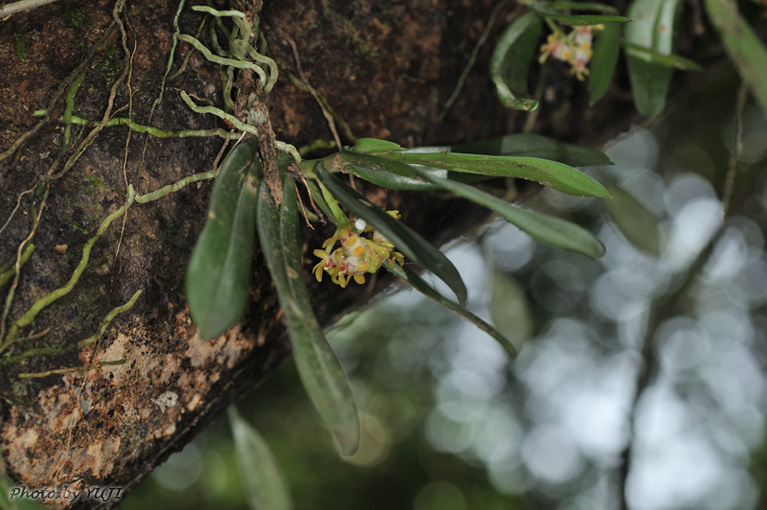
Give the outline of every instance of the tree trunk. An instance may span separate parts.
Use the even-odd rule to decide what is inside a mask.
[[[120,126],[97,127],[105,113],[169,131],[226,127],[213,116],[194,113],[182,101],[178,90],[184,90],[199,104],[223,105],[219,67],[194,51],[183,73],[174,77],[191,47],[181,41],[163,91],[161,86],[173,42],[175,3],[132,1],[116,16],[112,2],[60,2],[9,18],[0,33],[0,117],[3,127],[0,137],[0,223],[11,219],[0,235],[0,264],[35,246],[16,283],[12,277],[3,287],[3,295],[13,290],[0,361],[1,451],[9,478],[30,490],[44,488],[122,487],[122,495],[198,433],[234,399],[270,375],[290,354],[275,294],[261,253],[254,250],[254,274],[247,311],[239,325],[209,343],[198,338],[184,298],[184,269],[206,216],[211,180],[192,183],[157,200],[125,206],[131,184],[139,196],[213,168],[224,141],[216,137],[159,138]],[[307,2],[265,2],[261,24],[270,55],[277,61],[281,76],[270,96],[271,122],[278,139],[299,146],[333,138],[320,108],[301,82],[290,39],[294,40],[306,80],[321,93],[354,135],[388,139],[405,145],[446,144],[520,131],[529,115],[503,109],[487,76],[487,64],[496,36],[521,10],[512,2],[505,3],[457,102],[442,122],[437,120],[491,15],[493,1],[427,0],[400,2],[315,0]],[[633,110],[627,93],[615,85],[606,99],[590,109],[583,84],[572,80],[564,66],[548,66],[542,106],[534,131],[596,147],[630,125]],[[403,221],[438,244],[478,224],[484,217],[458,201],[438,196],[365,188],[371,201],[403,211]],[[364,302],[389,283],[382,277],[373,285],[340,289],[328,282],[309,284],[320,321],[326,324]],[[307,265],[313,264],[311,253],[333,230],[328,226],[306,231]],[[204,16],[185,7],[179,19],[180,33],[195,34]],[[85,76],[68,108],[67,93],[80,74]],[[60,122],[67,115],[95,122],[82,126]],[[209,46],[208,20],[199,38]],[[98,505],[81,499],[78,509]],[[99,232],[110,213],[115,221]],[[47,117],[32,116],[39,109],[47,109]],[[150,118],[154,100],[164,96]],[[61,498],[48,504],[67,507]],[[343,143],[351,141],[341,129]]]

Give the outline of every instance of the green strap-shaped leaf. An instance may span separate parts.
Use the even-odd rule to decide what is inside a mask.
[[[333,164],[342,165],[345,169],[378,186],[390,189],[424,191],[439,189],[437,187],[414,177],[412,170],[405,164],[395,160],[386,159],[385,155],[391,153],[395,146],[402,150],[398,145],[386,142],[391,148],[384,152],[385,145],[378,146],[381,150],[358,153],[356,145],[354,151],[344,150],[338,154],[326,157],[324,161],[332,161]]]
[[[749,87],[756,100],[764,112],[767,114],[767,49],[764,44],[749,25],[738,13],[737,3],[731,0],[705,0],[705,6],[710,20],[718,32],[726,50],[742,79]]]
[[[617,12],[614,7],[596,3],[587,3],[560,1],[551,2],[547,1],[540,1],[533,4],[532,8],[537,14],[573,25],[591,26],[606,23],[615,23],[617,22],[624,23],[632,20],[623,16],[611,15],[571,14],[564,13],[561,11],[573,9],[589,11],[612,12]]]
[[[635,0],[630,7],[628,14],[634,21],[626,26],[626,39],[631,44],[657,51],[659,53],[669,55],[673,53],[675,22],[681,4],[679,0]],[[646,53],[634,50],[629,47],[626,51],[630,79],[635,104],[639,112],[650,117],[658,116],[663,110],[673,70],[668,67],[655,63]]]
[[[522,157],[488,156],[450,152],[438,153],[416,153],[408,152],[398,153],[388,153],[384,156],[411,165],[418,165],[458,172],[504,177],[520,178],[535,181],[566,193],[579,196],[592,196],[606,198],[610,196],[606,189],[600,184],[585,174],[567,165],[553,161],[538,158]]]
[[[415,170],[421,177],[473,202],[491,209],[522,230],[543,243],[559,248],[583,254],[595,259],[601,257],[605,250],[604,245],[593,234],[574,223],[541,213],[516,207],[509,203],[472,186],[446,179],[440,179],[415,168]]]
[[[505,337],[489,324],[464,307],[441,294],[415,273],[409,269],[395,264],[385,263],[384,267],[397,277],[401,279],[416,290],[428,298],[470,322],[499,342],[503,348],[507,351],[511,358],[516,358],[517,352],[514,346]]]
[[[292,506],[290,496],[275,457],[264,438],[237,411],[236,406],[232,405],[228,408],[229,423],[231,427],[240,474],[245,488],[248,504],[251,510],[290,510]]]
[[[593,53],[590,65],[590,71],[588,84],[589,100],[592,105],[599,101],[607,91],[612,80],[617,64],[619,58],[620,42],[620,25],[617,23],[605,23],[602,32],[597,34],[596,39],[593,45]]]
[[[329,345],[313,312],[310,300],[304,283],[301,246],[298,229],[298,209],[294,181],[286,177],[282,209],[278,211],[267,186],[263,182],[260,189],[257,210],[257,218],[259,239],[282,307],[299,375],[314,406],[338,441],[344,455],[352,455],[359,447],[360,433],[359,418],[347,377]]]
[[[460,303],[465,303],[467,296],[466,287],[457,270],[447,257],[418,234],[401,222],[391,217],[336,177],[326,172],[321,163],[317,168],[317,174],[319,179],[340,203],[356,216],[364,220],[394,244],[397,250],[441,279],[454,291]],[[413,172],[408,165],[404,167]]]
[[[498,95],[504,105],[511,108],[529,111],[535,110],[538,106],[538,101],[529,96],[528,87],[528,75],[531,62],[536,51],[542,25],[541,19],[530,11],[509,25],[497,43],[490,62],[490,76],[497,88]]]
[[[566,143],[540,135],[531,133],[519,133],[457,145],[451,147],[453,152],[487,155],[529,157],[546,159],[556,161],[574,167],[605,165],[613,165],[612,161],[601,151]]]
[[[190,259],[186,275],[186,291],[191,313],[202,338],[213,338],[223,333],[236,322],[245,310],[250,277],[255,224],[255,211],[257,191],[262,174],[261,164],[257,156],[257,140],[249,139],[237,146],[222,164],[212,192],[208,218]]]
[[[398,174],[382,168],[358,164],[351,164],[347,168],[356,175],[369,182],[383,188],[399,190],[426,191],[439,189],[438,187],[420,180]]]
[[[339,155],[329,156],[336,168],[352,173],[378,186],[390,189],[417,191],[430,191],[439,190],[439,187],[417,178],[409,166],[396,160],[386,157],[387,153],[356,153],[345,150]],[[473,174],[452,174],[448,171],[436,168],[425,168],[425,170],[433,172],[440,176],[449,176],[453,179],[463,182],[474,183],[488,179],[490,177]],[[420,148],[416,150],[430,150],[439,148]],[[449,147],[443,149],[450,150]]]
[[[374,139],[362,139],[351,149],[352,154],[362,152],[366,154],[382,156],[393,153],[405,153],[422,154],[426,153],[441,154],[451,152],[482,155],[532,157],[552,160],[574,167],[612,165],[612,161],[602,152],[590,148],[574,145],[533,133],[516,133],[488,139],[450,146],[434,147],[418,147],[410,149],[403,148],[396,144]],[[381,162],[378,166],[372,166],[368,163],[372,160],[358,159],[346,159],[360,165],[366,165],[378,169],[389,171]],[[358,146],[363,143],[364,151],[358,150]],[[380,145],[374,142],[385,142]],[[326,159],[336,156],[330,156]]]

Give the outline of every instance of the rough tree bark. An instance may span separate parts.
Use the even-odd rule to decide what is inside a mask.
[[[205,218],[211,182],[203,181],[148,204],[134,204],[96,240],[79,282],[18,331],[15,342],[0,353],[0,434],[4,468],[11,479],[30,488],[116,486],[128,490],[197,434],[234,399],[270,375],[290,354],[274,292],[260,252],[254,253],[255,272],[247,314],[234,329],[210,343],[198,339],[185,301],[183,284],[186,262]],[[127,36],[123,43],[110,0],[89,3],[61,2],[4,20],[0,32],[0,150],[6,151],[30,129],[33,134],[0,161],[0,224],[13,217],[0,235],[0,263],[14,260],[25,239],[35,247],[16,284],[9,280],[2,292],[15,291],[5,332],[38,300],[67,285],[103,220],[125,204],[129,182],[140,195],[212,168],[223,142],[220,138],[156,138],[120,127],[105,127],[90,143],[83,143],[95,125],[68,128],[56,120],[66,113],[65,94],[78,73],[85,75],[74,101],[73,116],[100,121],[111,102],[110,89],[118,82],[111,114],[172,131],[221,127],[216,118],[191,112],[178,96],[181,88],[202,103],[222,104],[219,69],[195,52],[183,74],[167,82],[163,100],[149,120],[171,49],[176,2],[129,1],[119,18]],[[271,121],[278,138],[297,146],[332,137],[313,97],[290,82],[288,73],[297,75],[294,55],[285,33],[295,41],[307,78],[357,135],[389,139],[407,145],[452,143],[520,131],[528,115],[502,110],[486,73],[493,40],[520,9],[512,2],[505,4],[457,103],[442,123],[436,120],[488,19],[494,2],[451,0],[369,1],[317,0],[306,2],[265,2],[261,27],[280,69],[280,79],[270,97]],[[589,108],[584,87],[570,78],[565,67],[550,66],[543,106],[535,125],[535,132],[597,147],[634,122],[629,95],[617,85],[596,108]],[[371,200],[401,209],[406,222],[439,244],[484,219],[448,198],[369,189]],[[310,285],[320,320],[326,325],[388,284],[380,279],[373,287],[354,287],[342,292],[328,282]],[[78,341],[96,334],[109,311],[128,302],[138,290],[143,291],[133,307],[116,316],[97,344],[81,346]],[[195,33],[203,16],[186,8],[179,18],[181,33]],[[330,227],[307,233],[307,247],[318,246]],[[176,71],[191,47],[180,43],[172,72]],[[70,169],[65,165],[81,144],[87,149]],[[179,398],[175,406],[166,408],[160,398],[171,392]],[[50,115],[43,124],[32,112],[46,108]],[[85,370],[68,370],[115,361],[122,363]],[[81,509],[98,503],[80,502]]]

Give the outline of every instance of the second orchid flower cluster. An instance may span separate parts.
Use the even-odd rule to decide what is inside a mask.
[[[539,63],[544,63],[550,55],[555,59],[567,62],[571,65],[571,73],[575,75],[578,80],[584,81],[589,72],[587,66],[593,54],[592,46],[594,31],[603,29],[602,25],[593,26],[575,26],[570,33],[565,35],[561,30],[556,30],[548,36],[546,44],[541,45],[540,49],[542,53],[539,59]]]

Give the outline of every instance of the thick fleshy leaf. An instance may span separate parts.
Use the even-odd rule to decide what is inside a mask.
[[[398,160],[411,165],[419,165],[451,171],[502,177],[511,177],[532,180],[569,194],[583,196],[609,197],[608,190],[585,174],[567,165],[553,161],[538,158],[522,157],[488,156],[450,152],[438,153],[387,153],[385,157]]]
[[[375,153],[404,150],[403,148],[394,142],[373,138],[359,138],[352,148],[353,151],[364,153]]]
[[[529,111],[535,110],[538,106],[538,101],[529,96],[528,87],[528,75],[531,62],[536,51],[543,21],[534,14],[530,12],[513,21],[502,35],[497,43],[490,62],[490,77],[496,86],[498,95],[504,105],[511,108]]]
[[[212,192],[208,218],[192,254],[186,272],[186,291],[191,313],[202,338],[213,338],[223,333],[237,321],[245,309],[250,278],[255,222],[257,191],[262,174],[261,164],[257,156],[257,140],[251,139],[239,144],[222,164]]]
[[[639,249],[657,257],[660,251],[660,235],[658,229],[658,219],[645,206],[630,193],[616,184],[607,185],[614,199],[605,202],[606,209],[611,220],[626,239]]]
[[[353,173],[373,184],[390,189],[425,191],[439,189],[433,185],[416,178],[412,170],[405,164],[395,160],[387,159],[386,155],[396,150],[402,151],[403,149],[397,145],[385,141],[386,145],[374,145],[382,149],[359,154],[356,145],[353,151],[345,150],[340,153],[326,157],[322,162],[333,165],[341,165],[344,169]],[[383,149],[388,146],[388,150]],[[372,139],[363,139],[368,141]]]
[[[326,172],[321,165],[317,166],[317,174],[320,180],[340,203],[356,216],[364,220],[394,244],[397,250],[441,279],[453,290],[461,303],[465,303],[467,296],[467,290],[456,268],[445,255],[418,234],[398,220],[394,219],[336,177]]]
[[[545,1],[538,1],[532,5],[533,11],[542,16],[564,22],[571,25],[575,25],[590,26],[605,23],[614,23],[619,22],[623,23],[631,21],[630,19],[622,16],[612,15],[573,14],[568,14],[561,11],[565,10],[576,9],[576,10],[606,12],[616,12],[615,8],[610,6],[594,3],[588,3],[557,1],[553,2]]]
[[[518,353],[513,344],[489,324],[464,307],[441,294],[415,273],[408,268],[388,263],[383,266],[396,276],[421,293],[428,298],[470,322],[499,342],[512,358],[516,357]]]
[[[359,418],[347,377],[329,345],[313,312],[303,275],[301,244],[298,228],[298,206],[293,179],[286,178],[282,206],[279,212],[265,183],[260,186],[257,210],[257,219],[259,239],[282,307],[299,375],[312,403],[331,431],[338,442],[344,455],[352,455],[359,447],[360,433]]]
[[[357,164],[350,164],[347,169],[363,179],[377,186],[389,189],[402,190],[422,191],[435,190],[439,188],[431,184],[418,179],[408,177],[380,168]]]
[[[588,84],[589,100],[592,105],[599,101],[604,95],[608,89],[613,77],[618,62],[620,46],[620,25],[617,23],[605,23],[603,29],[596,37],[593,47],[593,53],[590,65],[590,71]]]
[[[680,0],[635,0],[629,9],[628,14],[634,21],[626,26],[626,39],[630,44],[650,49],[662,54],[671,55],[673,51],[675,22],[681,6]],[[659,115],[663,110],[673,70],[668,67],[655,63],[646,52],[632,50],[630,46],[626,51],[629,73],[635,105],[640,113],[652,117]]]
[[[245,420],[237,411],[233,404],[228,409],[229,422],[231,427],[240,474],[245,488],[248,504],[251,510],[290,510],[292,506],[290,496],[275,457],[265,440],[258,431]]]
[[[519,133],[452,146],[452,152],[488,155],[529,157],[547,159],[575,167],[606,165],[614,164],[603,152],[588,148],[570,144],[533,133]]]
[[[738,13],[737,3],[727,0],[705,0],[705,6],[710,20],[718,32],[726,50],[742,79],[749,87],[757,102],[765,113],[767,113],[767,49],[751,27]]]
[[[538,212],[520,208],[472,186],[446,179],[441,179],[422,172],[417,167],[415,171],[425,179],[478,204],[491,209],[510,222],[539,241],[555,247],[583,254],[595,259],[601,257],[605,250],[604,245],[591,233],[578,225],[565,220]]]
[[[354,174],[378,186],[392,189],[418,191],[433,191],[441,188],[417,178],[410,166],[395,159],[385,157],[391,152],[365,153],[358,153],[345,150],[340,155],[327,156],[324,161],[330,161],[335,170],[343,170]],[[439,177],[449,177],[460,182],[475,183],[488,179],[489,177],[476,174],[461,174],[452,173],[442,169],[424,167],[425,171],[432,172]],[[419,147],[419,148],[405,150],[409,153],[416,153],[449,151],[450,147]]]

